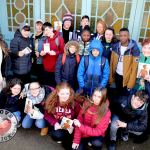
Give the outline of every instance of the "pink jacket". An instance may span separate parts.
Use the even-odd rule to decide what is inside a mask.
[[[82,138],[98,136],[103,136],[103,137],[105,136],[105,132],[107,129],[110,122],[111,113],[109,109],[108,109],[107,113],[103,116],[97,125],[94,125],[95,121],[97,118],[98,117],[96,112],[97,112],[95,107],[93,106],[91,106],[84,115],[83,117],[82,113],[82,109],[80,112],[77,119],[80,121],[81,125],[80,127],[75,127],[75,130],[73,143],[80,144],[81,137]]]

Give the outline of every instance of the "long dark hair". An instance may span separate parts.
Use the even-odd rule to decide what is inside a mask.
[[[6,87],[1,91],[8,95],[9,95],[13,94],[11,93],[11,89],[9,89],[18,84],[19,85],[22,87],[22,83],[20,79],[16,78],[14,78],[13,80],[12,78],[9,82],[8,80]]]
[[[108,106],[109,108],[109,103],[107,99],[107,89],[101,89],[103,90],[97,89],[95,89],[93,93],[93,95],[96,91],[101,92],[102,96],[102,98],[99,105],[97,109],[97,113],[98,117],[95,121],[95,125],[97,125],[102,117],[106,114],[109,109]],[[87,104],[83,106],[82,110],[83,108],[83,116],[93,104],[93,101],[92,100],[88,100]]]
[[[4,57],[8,56],[9,52],[10,52],[8,48],[7,49],[7,44],[6,43],[3,39],[3,36],[0,32],[0,46],[4,54]]]
[[[102,38],[102,41],[105,42],[106,42],[105,34],[107,30],[108,30],[112,31],[113,35],[113,37],[111,43],[116,43],[118,40],[115,34],[115,31],[113,27],[107,27]]]

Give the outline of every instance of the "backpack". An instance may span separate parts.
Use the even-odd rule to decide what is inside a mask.
[[[63,53],[62,58],[62,65],[64,65],[66,58],[66,53]],[[80,61],[80,56],[77,54],[76,55],[76,59],[78,65]]]
[[[85,72],[86,72],[88,67],[89,61],[89,56],[87,55],[85,56],[84,57],[84,62]],[[100,64],[101,69],[100,67],[102,73],[105,65],[106,59],[104,56],[102,56],[101,61],[101,66]]]

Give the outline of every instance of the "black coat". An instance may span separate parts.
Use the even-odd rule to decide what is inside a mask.
[[[10,97],[12,96],[10,95],[5,94],[3,91],[0,93],[0,109],[5,109],[11,112],[14,112],[19,111],[19,96]]]
[[[55,79],[57,84],[62,83],[60,82],[65,82],[69,83],[72,87],[72,88],[76,89],[77,79],[77,71],[78,65],[76,59],[75,54],[72,55],[68,54],[70,55],[66,55],[66,59],[64,64],[62,64],[62,57],[63,55],[62,54],[60,55],[59,56],[56,63],[55,72]]]
[[[117,115],[121,121],[123,121],[127,123],[127,129],[133,131],[138,132],[142,132],[146,129],[147,125],[148,114],[147,111],[147,103],[144,104],[141,108],[137,109],[133,109],[131,106],[131,101],[132,95],[128,96],[128,97],[126,96],[122,96],[117,99],[116,100],[112,102],[114,107],[113,108],[113,113]]]
[[[31,69],[32,61],[32,56],[31,58],[32,53],[22,56],[24,57],[19,57],[18,54],[18,52],[26,48],[27,47],[29,47],[32,51],[32,46],[29,38],[24,38],[19,30],[17,30],[14,36],[14,39],[11,41],[10,46],[12,60],[13,68],[12,68],[14,73],[21,75],[29,73]]]

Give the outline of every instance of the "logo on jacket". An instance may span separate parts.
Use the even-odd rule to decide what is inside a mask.
[[[18,123],[16,118],[12,113],[7,110],[3,109],[0,109],[0,142],[4,142],[9,140],[13,138],[16,133],[17,129],[17,123]]]

